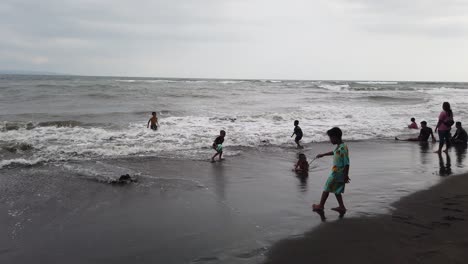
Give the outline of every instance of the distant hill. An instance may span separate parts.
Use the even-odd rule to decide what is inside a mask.
[[[0,70],[0,75],[67,75],[67,74],[51,72],[43,71],[37,71],[19,70]]]

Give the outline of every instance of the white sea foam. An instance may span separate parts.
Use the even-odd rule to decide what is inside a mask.
[[[388,88],[356,85],[352,82],[302,81],[285,81],[280,85],[268,85],[268,79],[264,82],[243,80],[176,80],[170,86],[151,82],[163,82],[172,80],[156,80],[122,79],[123,83],[104,89],[105,85],[98,82],[100,92],[113,95],[110,99],[94,98],[91,105],[89,95],[96,91],[73,89],[56,103],[49,100],[46,108],[35,96],[44,92],[44,88],[24,89],[25,96],[32,94],[28,105],[19,109],[15,103],[4,107],[12,114],[3,116],[0,125],[0,139],[1,151],[16,158],[21,157],[25,160],[4,160],[1,166],[34,164],[38,160],[46,161],[95,159],[131,156],[158,156],[203,159],[212,155],[211,144],[221,129],[227,130],[225,155],[239,155],[247,148],[255,148],[268,146],[293,147],[294,143],[291,137],[294,120],[299,120],[304,134],[303,143],[327,141],[326,130],[334,126],[342,127],[345,140],[390,139],[397,135],[410,134],[406,126],[413,115],[419,121],[425,120],[434,128],[443,101],[451,101],[457,121],[468,117],[468,90],[461,84],[448,84],[441,85],[430,83],[403,83]],[[155,132],[146,128],[147,115],[153,110],[160,112],[160,130]],[[44,122],[29,120],[29,113],[48,113],[38,115]],[[17,97],[0,89],[0,95],[14,101]],[[205,82],[200,87],[189,82]],[[139,85],[131,84],[142,81]],[[22,148],[26,150],[13,152]]]
[[[30,166],[46,161],[42,158],[35,158],[31,159],[17,158],[18,159],[14,159],[4,160],[0,161],[0,168],[8,167],[13,166]]]
[[[350,106],[341,108],[334,105],[323,105],[320,109],[316,109],[312,106],[304,106],[302,111],[293,113],[268,113],[257,115],[243,115],[212,118],[213,117],[193,116],[169,117],[160,120],[160,130],[154,131],[147,129],[145,125],[140,123],[132,123],[120,129],[115,129],[100,127],[37,127],[33,129],[24,129],[12,130],[0,133],[0,140],[8,140],[12,142],[26,142],[34,148],[35,162],[42,160],[66,160],[87,159],[153,155],[186,157],[191,158],[205,158],[212,153],[211,144],[221,129],[227,130],[227,134],[225,144],[227,156],[240,154],[239,150],[229,150],[229,148],[249,147],[254,148],[267,145],[276,146],[294,146],[293,141],[290,137],[293,129],[292,121],[296,119],[301,120],[301,126],[304,132],[304,143],[327,141],[325,131],[331,127],[337,125],[343,128],[346,140],[360,140],[376,138],[390,138],[404,130],[405,119],[396,119],[388,113],[392,111],[400,111],[397,106],[383,109],[378,105],[371,107]],[[32,163],[27,160],[3,161],[3,166],[13,163]]]
[[[127,80],[123,79],[125,80],[116,80],[117,82],[132,83],[138,82],[145,83],[171,83],[178,82],[178,80],[174,80],[156,79],[131,79]]]
[[[377,84],[390,85],[394,85],[398,84],[398,82],[390,81],[359,81],[361,82],[356,82],[354,83],[363,84]]]
[[[246,82],[247,81],[235,80],[225,80],[221,81],[218,81],[218,83],[223,84],[237,84]]]
[[[327,90],[334,91],[348,91],[350,87],[349,86],[348,84],[339,84],[335,85],[329,84],[320,84],[319,87],[320,87]]]

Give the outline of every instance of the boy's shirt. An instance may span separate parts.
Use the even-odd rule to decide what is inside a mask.
[[[424,127],[426,128],[421,128],[419,138],[420,141],[428,141],[428,140],[432,133],[433,133],[432,128],[428,127]]]
[[[224,138],[220,136],[219,136],[215,139],[214,144],[215,146],[216,144],[216,146],[220,144],[223,144],[224,140]]]
[[[331,176],[333,176],[337,182],[344,182],[344,171],[345,167],[350,165],[349,155],[349,151],[348,148],[345,143],[341,143],[333,152],[334,153],[333,158],[333,165],[332,169]]]
[[[295,135],[298,137],[302,137],[303,135],[301,128],[299,126],[295,126],[294,131]]]

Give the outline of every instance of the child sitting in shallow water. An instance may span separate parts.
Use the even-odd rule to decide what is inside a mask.
[[[343,201],[342,194],[345,188],[345,184],[350,182],[349,173],[350,164],[349,157],[349,153],[347,145],[342,141],[342,132],[337,126],[327,131],[329,137],[332,144],[337,145],[336,149],[334,151],[322,154],[318,154],[316,158],[320,158],[326,156],[333,156],[333,165],[332,170],[325,185],[324,190],[322,194],[320,204],[313,204],[312,208],[315,211],[323,211],[325,204],[330,192],[334,193],[339,204],[339,206],[331,209],[338,212],[342,215],[346,213],[346,209]]]
[[[309,164],[305,155],[305,154],[300,153],[302,154],[299,154],[299,158],[295,166],[294,171],[300,173],[307,173],[309,170]]]

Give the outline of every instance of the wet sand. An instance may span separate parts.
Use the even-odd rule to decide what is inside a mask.
[[[331,166],[331,160],[326,158],[314,161],[308,178],[299,178],[290,170],[299,152],[304,152],[311,159],[315,154],[333,149],[331,144],[313,144],[300,151],[294,148],[268,148],[257,150],[243,150],[240,156],[227,156],[227,161],[211,164],[208,160],[201,161],[136,157],[123,159],[71,162],[0,169],[0,263],[77,263],[261,263],[270,246],[283,239],[298,236],[322,224],[319,216],[310,210],[311,203],[317,202]],[[345,198],[349,211],[344,221],[373,221],[368,216],[387,213],[394,208],[392,203],[404,196],[444,181],[447,176],[466,171],[466,152],[451,151],[448,156],[439,157],[431,152],[434,146],[395,142],[350,142],[352,183],[347,187]],[[400,224],[411,230],[421,228],[403,221],[419,224],[419,216],[404,220],[409,215],[401,212],[402,218],[390,218],[392,224]],[[125,185],[108,184],[108,181],[126,173],[138,176],[138,182]],[[436,230],[447,230],[445,222],[456,226],[461,220],[430,220],[430,227]],[[271,256],[295,256],[274,246]],[[391,243],[379,245],[379,236],[371,237],[374,247],[393,247]],[[342,223],[336,214],[326,212],[328,221]],[[362,240],[357,234],[352,243],[369,243],[367,238]],[[446,210],[447,216],[465,218]],[[329,208],[337,203],[330,196]],[[429,201],[424,201],[423,206],[435,206]],[[441,222],[440,227],[434,226],[436,221]],[[227,147],[226,154],[234,150]],[[369,251],[365,246],[360,251]],[[440,205],[433,209],[442,210]]]
[[[347,218],[330,223],[323,223],[317,228],[301,237],[283,240],[273,246],[265,263],[271,264],[278,263],[419,263],[466,263],[468,256],[468,174],[462,174],[446,180],[428,190],[421,191],[404,198],[394,204],[396,208],[391,214],[374,217]]]

